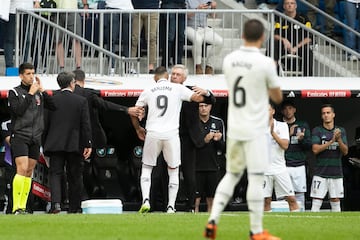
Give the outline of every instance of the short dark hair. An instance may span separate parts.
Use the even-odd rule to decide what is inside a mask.
[[[167,70],[164,66],[160,66],[158,67],[154,70],[154,74],[157,75],[162,75],[168,72],[167,71]]]
[[[168,78],[168,73],[166,68],[162,66],[158,67],[154,70],[154,79],[157,80],[161,79],[162,78]]]
[[[283,109],[287,106],[290,106],[296,108],[296,106],[293,100],[287,99],[285,99],[281,104],[281,109]]]
[[[244,25],[244,31],[243,35],[245,39],[246,40],[250,42],[255,42],[259,40],[262,36],[264,33],[265,29],[263,24],[259,20],[255,19],[251,19],[247,21],[246,21]]]
[[[62,72],[58,74],[57,78],[57,82],[60,88],[63,89],[70,86],[71,83],[74,79],[74,74],[70,72]]]
[[[19,74],[23,74],[24,73],[26,69],[34,69],[34,65],[30,63],[22,63],[19,67],[18,72],[19,70]]]
[[[333,105],[329,103],[325,103],[327,104],[323,104],[320,109],[322,111],[323,108],[330,107],[334,113],[335,111],[335,110]]]
[[[74,77],[76,81],[84,81],[85,79],[85,73],[84,71],[80,69],[77,69],[73,71]]]

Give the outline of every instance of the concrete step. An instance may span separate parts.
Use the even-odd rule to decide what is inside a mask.
[[[222,25],[222,19],[218,18],[208,18],[207,22],[208,26],[215,28],[216,27],[221,27]]]
[[[239,29],[223,28],[214,28],[214,31],[224,38],[236,39],[240,39],[240,34]]]

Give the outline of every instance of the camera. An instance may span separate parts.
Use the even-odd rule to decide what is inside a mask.
[[[209,6],[210,6],[212,2],[210,1],[209,0],[206,4]]]

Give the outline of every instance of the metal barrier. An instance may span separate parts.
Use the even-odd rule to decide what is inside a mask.
[[[161,65],[168,67],[177,63],[184,63],[189,69],[189,73],[193,75],[196,71],[196,65],[191,55],[195,48],[202,48],[203,55],[202,64],[204,69],[207,63],[206,58],[212,57],[212,64],[216,74],[222,74],[222,60],[226,55],[239,47],[242,43],[241,37],[243,23],[250,18],[257,18],[263,21],[268,31],[268,37],[263,50],[268,56],[275,57],[274,29],[276,17],[300,26],[303,35],[312,35],[312,40],[306,54],[291,60],[279,61],[279,73],[285,76],[359,76],[359,60],[349,61],[346,57],[351,54],[360,58],[360,54],[352,50],[312,29],[308,29],[304,25],[297,23],[283,14],[272,10],[231,10],[227,9],[205,10],[136,10],[128,11],[111,9],[99,10],[73,10],[49,9],[31,10],[17,9],[17,39],[15,55],[17,67],[21,62],[27,61],[32,62],[36,67],[37,74],[54,74],[64,69],[70,71],[80,66],[87,74],[139,76],[137,74],[147,74],[152,63],[150,57],[150,50],[155,52],[155,58],[154,67]],[[168,25],[172,18],[178,25],[183,18],[186,26],[188,21],[186,16],[199,12],[209,14],[208,23],[214,32],[222,37],[222,44],[213,46],[205,44],[199,46],[184,40],[190,38],[185,30],[184,39],[177,37],[173,51],[169,44],[170,35],[174,33],[181,36],[177,28],[173,29]],[[136,29],[133,24],[135,19],[148,20],[146,28],[150,29],[150,18],[154,15],[159,16],[155,31],[143,32],[139,24]],[[287,59],[287,54],[280,54],[285,49],[277,49],[279,55]],[[74,21],[74,31],[68,31],[69,24]],[[297,61],[301,59],[294,68],[292,61]],[[304,69],[312,69],[312,72],[304,73]],[[360,33],[354,32],[359,37]],[[63,20],[64,26],[60,25]]]

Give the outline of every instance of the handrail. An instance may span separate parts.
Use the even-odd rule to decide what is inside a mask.
[[[210,13],[215,13],[220,23],[213,28],[220,34],[225,34],[227,40],[221,48],[226,48],[226,51],[222,51],[221,55],[216,56],[217,73],[221,73],[222,60],[225,55],[239,47],[241,43],[240,37],[242,34],[242,25],[247,19],[255,17],[261,19],[264,23],[269,37],[265,44],[264,52],[273,57],[274,55],[274,35],[275,17],[277,16],[290,22],[294,22],[294,19],[288,17],[282,13],[272,9],[266,10],[250,9],[246,10],[242,9],[222,9],[204,10],[182,9],[126,10],[106,9],[80,10],[50,9],[17,9],[17,17],[22,14],[27,15],[33,20],[29,25],[39,22],[52,28],[52,33],[58,30],[64,33],[68,49],[65,50],[70,51],[70,47],[69,39],[75,39],[81,42],[84,48],[87,48],[87,55],[82,55],[89,73],[107,74],[106,68],[109,64],[105,62],[105,58],[112,59],[121,64],[117,66],[121,69],[126,60],[112,48],[104,42],[104,20],[105,14],[128,14],[131,16],[136,13],[145,14],[151,13],[168,14]],[[80,36],[58,25],[54,22],[41,16],[40,13],[49,13],[53,14],[64,13],[69,13],[88,14],[96,18],[99,24],[98,41],[89,40],[85,38],[85,32]],[[350,76],[349,71],[359,72],[356,68],[355,62],[347,62],[342,60],[346,54],[360,57],[359,53],[345,46],[313,29],[308,29],[304,25],[299,23],[303,30],[312,34],[316,39],[312,50],[317,51],[317,45],[323,46],[327,44],[335,50],[329,49],[329,54],[337,54],[338,61],[332,61],[331,64],[335,64],[342,65],[341,71],[337,71],[336,76]],[[195,47],[189,48],[185,40],[184,52],[183,55],[185,63],[189,68],[191,74],[195,68],[195,63],[188,57],[187,52]],[[52,46],[46,50],[48,55],[44,57],[49,61],[42,59],[41,61],[48,63],[48,68],[55,66],[53,55],[55,48]],[[158,23],[157,30],[156,66],[160,63],[159,32],[160,27]],[[16,49],[16,64],[19,65],[20,57],[25,55],[25,50],[19,52],[20,45],[17,42]],[[36,34],[37,47],[41,48],[41,32],[38,31],[30,34]],[[324,59],[322,55],[317,54],[318,66],[323,69],[327,63],[321,63],[319,56]],[[17,39],[19,39],[21,21],[17,21]],[[142,56],[142,64],[149,63],[149,55],[147,59]],[[139,51],[141,48],[137,45],[138,58],[141,59]],[[317,76],[327,76],[324,70]],[[205,51],[208,47],[204,45],[200,47]],[[47,70],[47,73],[56,73],[56,71]],[[99,52],[98,56],[94,56],[94,52]],[[119,48],[123,47],[121,42],[119,42]],[[86,22],[81,21],[83,28]],[[324,47],[321,50],[328,51]],[[91,32],[91,37],[95,33]],[[129,44],[131,48],[131,38]],[[142,69],[140,73],[145,73]],[[86,53],[83,50],[82,54]],[[345,24],[339,23],[343,26]],[[55,57],[57,56],[55,51]],[[89,30],[94,31],[94,29]]]
[[[18,9],[18,11],[22,11],[27,13],[29,15],[40,21],[45,23],[55,28],[64,32],[73,38],[78,40],[86,44],[103,53],[111,57],[121,60],[121,57],[91,42],[80,36],[79,36],[72,32],[60,26],[45,18],[44,18],[32,11],[25,10],[21,9]],[[19,64],[19,53],[15,54],[15,62],[18,67]],[[60,12],[58,11],[50,11],[50,9],[42,9],[38,11],[39,13],[44,12]],[[16,30],[20,30],[20,21],[17,21],[16,26]],[[19,39],[19,33],[20,31],[16,31],[16,39]],[[19,41],[16,41],[16,44],[18,45]],[[19,46],[15,46],[17,50]]]
[[[342,22],[328,14],[319,8],[304,0],[297,0],[299,1],[317,12],[318,13],[326,18],[328,19],[326,20],[330,20],[335,23],[349,31],[350,31],[356,35],[358,37],[360,37],[360,33],[354,29],[348,26]]]

